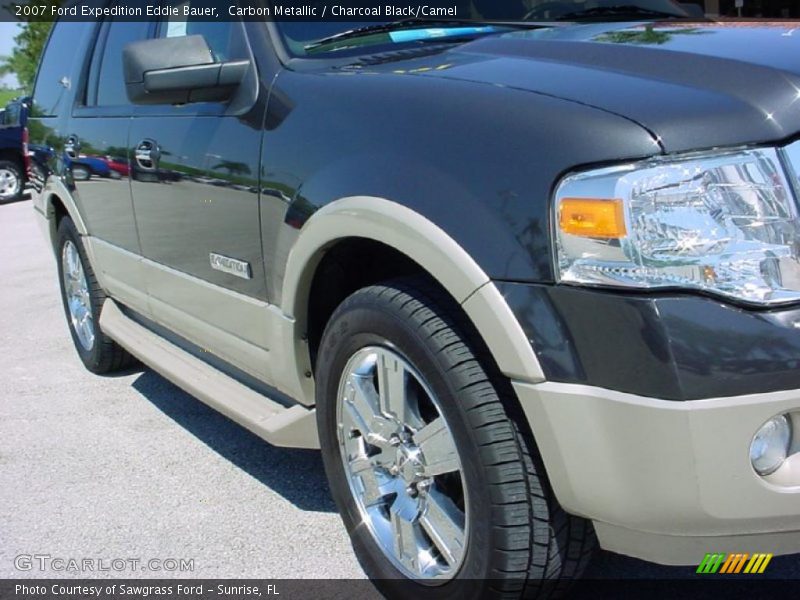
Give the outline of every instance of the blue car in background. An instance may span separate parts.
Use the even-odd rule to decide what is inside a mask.
[[[74,179],[78,181],[85,181],[90,179],[94,176],[103,178],[114,177],[118,178],[120,176],[109,167],[108,163],[105,159],[95,156],[79,155],[72,157],[67,154],[64,157],[65,164],[71,171]]]

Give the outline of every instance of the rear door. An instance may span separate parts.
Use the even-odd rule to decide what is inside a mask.
[[[200,103],[177,106],[138,106],[130,133],[133,156],[131,179],[137,226],[146,267],[147,286],[155,319],[181,336],[254,375],[265,377],[264,358],[259,352],[267,347],[266,329],[256,321],[262,317],[267,295],[263,265],[259,208],[259,158],[264,102],[253,102],[251,106],[233,108],[227,103]],[[188,21],[181,19],[159,21],[154,35],[160,37],[203,35],[217,61],[252,59],[242,22]]]

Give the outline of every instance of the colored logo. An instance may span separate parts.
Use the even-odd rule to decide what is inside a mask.
[[[738,574],[742,573],[749,574],[760,574],[764,573],[769,563],[773,557],[773,554],[755,553],[756,554],[738,553],[731,554],[719,553],[708,553],[698,567],[696,573],[701,574]]]

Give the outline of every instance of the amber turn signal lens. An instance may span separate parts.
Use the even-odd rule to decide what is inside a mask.
[[[559,210],[559,227],[565,233],[577,236],[610,239],[619,239],[626,235],[623,203],[623,199],[602,199],[566,198],[561,200]]]

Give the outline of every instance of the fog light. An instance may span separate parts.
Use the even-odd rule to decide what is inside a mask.
[[[750,457],[752,465],[759,475],[766,476],[776,471],[786,459],[791,439],[791,427],[789,419],[784,414],[771,419],[761,427],[754,437],[750,449]]]

